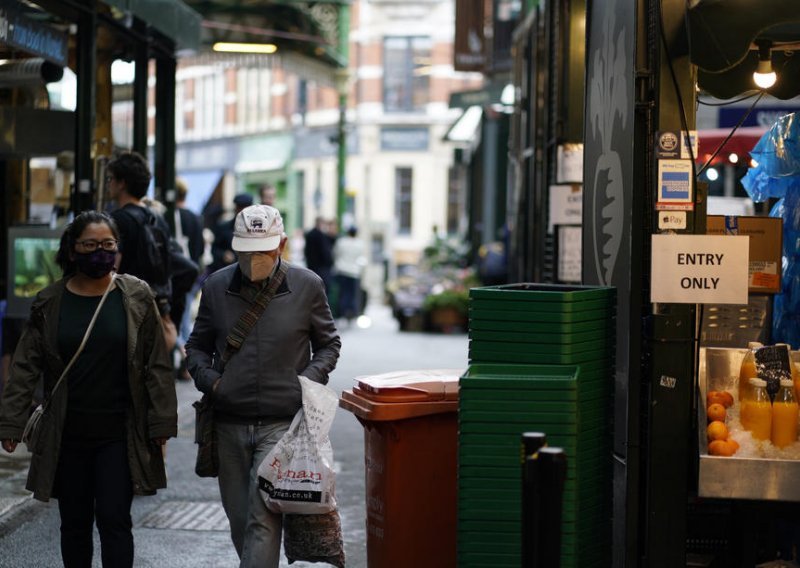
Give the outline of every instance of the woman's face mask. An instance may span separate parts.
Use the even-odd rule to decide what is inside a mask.
[[[116,251],[107,251],[100,248],[90,253],[75,253],[75,260],[78,270],[87,276],[98,279],[104,277],[114,268],[116,255]]]
[[[254,282],[262,281],[269,277],[276,263],[277,254],[263,252],[261,253],[239,253],[239,258],[238,260],[240,268],[245,277]]]

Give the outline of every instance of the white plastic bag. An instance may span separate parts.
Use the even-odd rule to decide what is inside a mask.
[[[302,408],[295,416],[288,430],[258,467],[258,486],[268,509],[276,513],[311,514],[327,513],[336,509],[334,494],[335,476],[333,468],[333,450],[328,436],[338,403],[338,397],[332,389],[300,376],[302,391]]]

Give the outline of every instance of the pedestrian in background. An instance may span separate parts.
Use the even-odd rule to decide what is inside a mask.
[[[178,327],[178,333],[174,364],[176,371],[176,377],[180,380],[190,380],[186,364],[184,346],[191,329],[192,315],[191,308],[200,289],[200,280],[199,276],[203,271],[203,256],[205,248],[205,242],[203,234],[203,221],[201,217],[189,209],[185,205],[189,190],[184,180],[177,178],[175,183],[176,195],[174,214],[175,239],[185,256],[191,259],[198,266],[198,273],[192,280],[187,291],[174,287],[172,299],[172,307],[173,317]]]
[[[63,233],[56,259],[65,276],[38,294],[12,360],[9,379],[0,404],[0,439],[6,452],[13,452],[21,439],[37,383],[42,376],[47,404],[33,448],[26,488],[39,500],[58,499],[61,522],[61,551],[65,567],[91,567],[93,548],[93,526],[96,521],[100,538],[103,567],[125,568],[133,566],[134,550],[130,512],[133,495],[151,495],[167,485],[161,446],[177,434],[177,403],[171,367],[161,329],[159,314],[150,288],[138,278],[112,273],[120,236],[114,221],[104,213],[90,211],[79,214]],[[59,378],[74,354],[79,353],[60,382]],[[85,334],[96,311],[96,318],[89,334]]]
[[[172,287],[169,271],[169,254],[168,243],[171,237],[169,226],[160,213],[148,207],[145,201],[148,187],[152,176],[146,161],[141,155],[135,152],[124,152],[109,162],[107,168],[106,182],[110,198],[116,202],[117,208],[111,214],[119,231],[121,244],[118,255],[117,272],[121,274],[131,274],[145,281],[153,290],[159,310],[168,351],[172,351],[177,341],[177,325],[170,315],[171,307]],[[145,225],[149,225],[153,232],[163,244],[160,259],[152,259],[143,254],[141,248],[146,240],[144,235]],[[151,274],[160,273],[165,277],[157,282]],[[152,266],[155,261],[159,266]]]
[[[274,207],[276,206],[275,203],[277,195],[277,190],[273,185],[269,183],[265,183],[260,187],[259,191],[261,202],[262,204],[267,205]]]
[[[198,390],[210,396],[214,406],[215,434],[218,446],[220,495],[230,525],[231,537],[243,568],[274,568],[278,567],[281,544],[282,516],[268,511],[257,486],[257,469],[265,457],[287,430],[302,401],[298,375],[325,384],[338,359],[341,342],[334,323],[321,279],[310,271],[290,264],[279,257],[287,240],[280,213],[271,206],[252,205],[236,215],[232,247],[238,254],[238,263],[211,274],[204,284],[195,325],[186,346],[189,368]],[[226,358],[227,338],[250,314],[257,295],[271,286],[278,285],[273,298],[259,317],[235,354]]]
[[[349,325],[360,312],[359,300],[361,289],[361,280],[364,269],[367,263],[365,247],[363,241],[357,238],[357,227],[350,227],[345,236],[338,238],[334,246],[335,270],[337,282],[339,286],[338,305],[338,315],[346,319]]]
[[[305,234],[304,251],[304,256],[307,267],[318,275],[323,281],[325,285],[326,294],[330,294],[332,281],[332,270],[334,262],[333,255],[333,246],[334,242],[329,233],[329,223],[322,217],[317,217],[315,221],[315,226]]]
[[[208,272],[213,272],[236,262],[236,254],[231,246],[233,236],[235,216],[245,208],[253,204],[253,198],[250,194],[242,193],[235,196],[233,200],[235,211],[234,218],[218,223],[214,229],[214,242],[212,246],[212,254],[213,260]]]

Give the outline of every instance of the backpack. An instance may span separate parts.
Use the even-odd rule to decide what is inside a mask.
[[[171,273],[170,244],[170,236],[159,224],[156,215],[148,209],[143,207],[127,207],[122,210],[132,217],[138,226],[135,250],[136,260],[134,264],[136,270],[130,270],[131,274],[140,278],[149,284],[157,296],[170,295],[169,289]],[[142,212],[134,214],[134,209]]]

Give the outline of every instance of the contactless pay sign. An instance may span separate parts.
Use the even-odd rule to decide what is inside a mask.
[[[651,292],[651,301],[657,303],[683,303],[748,304],[749,236],[677,235],[652,235]]]

